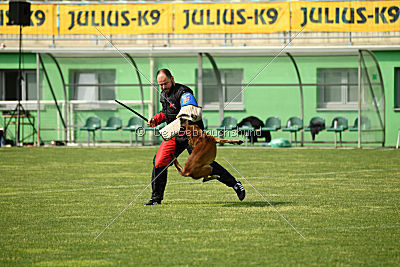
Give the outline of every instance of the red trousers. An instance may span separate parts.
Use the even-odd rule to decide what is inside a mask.
[[[167,166],[172,165],[173,158],[179,156],[186,148],[190,155],[192,151],[192,147],[188,143],[188,139],[184,136],[178,136],[168,141],[163,140],[154,158],[153,162],[154,166],[152,174],[152,199],[158,201],[163,199],[164,191],[166,186],[167,180]],[[218,175],[221,177],[217,180],[223,183],[229,187],[233,187],[238,181],[225,169],[215,161],[210,164],[213,169],[211,175]]]

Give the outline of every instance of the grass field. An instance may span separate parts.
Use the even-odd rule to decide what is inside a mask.
[[[247,191],[246,200],[239,202],[233,190],[218,182],[203,183],[179,176],[173,166],[169,170],[169,178],[163,205],[144,207],[143,203],[150,199],[150,186],[114,221],[98,239],[93,239],[149,184],[154,148],[0,148],[0,207],[1,211],[0,236],[0,265],[69,266],[98,266],[121,265],[140,266],[159,265],[264,265],[375,265],[396,266],[400,265],[400,154],[399,150],[369,149],[259,149],[219,148],[217,160],[242,181]],[[252,185],[304,235],[304,239],[250,186]],[[243,178],[224,160],[229,161],[248,181]],[[186,155],[181,155],[180,162],[184,162]]]

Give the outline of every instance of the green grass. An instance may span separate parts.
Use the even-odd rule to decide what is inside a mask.
[[[150,180],[151,164],[156,148],[0,148],[0,265],[68,266],[151,265],[340,265],[400,265],[400,152],[396,150],[370,149],[236,149],[223,147],[218,152],[217,160],[242,181],[247,191],[247,198],[241,203],[232,189],[216,181],[206,183],[179,176],[173,166],[169,170],[169,178],[163,205],[148,207],[142,206],[150,197],[151,191],[148,187],[96,241],[96,235],[147,186]],[[226,159],[304,235],[304,239],[224,160]],[[183,154],[179,162],[184,163],[187,156]]]

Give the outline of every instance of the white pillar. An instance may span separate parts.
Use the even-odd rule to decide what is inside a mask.
[[[37,126],[36,124],[37,138],[37,142],[36,146],[40,146],[40,64],[39,55],[40,54],[36,53],[36,80],[37,98],[37,116],[36,120]]]
[[[361,148],[361,53],[359,50],[358,61],[358,148]]]
[[[150,119],[153,115],[154,117],[154,109],[155,105],[154,100],[154,87],[155,85],[153,84],[155,79],[154,78],[154,58],[152,57],[150,57],[150,80],[151,84],[150,89],[150,99],[149,114],[148,118]]]
[[[202,53],[199,53],[198,56],[198,64],[197,79],[197,83],[198,93],[197,91],[198,98],[198,102],[199,106],[203,106],[203,80],[202,75],[203,77],[202,64]]]

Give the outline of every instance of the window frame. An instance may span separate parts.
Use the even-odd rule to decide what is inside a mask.
[[[35,99],[27,100],[27,96],[29,95],[28,91],[27,75],[30,74],[34,74],[36,79],[36,70],[34,69],[23,69],[25,70],[21,70],[23,82],[22,81],[21,96],[21,101],[37,101],[36,95],[37,97],[36,87],[35,88]],[[7,72],[16,72],[18,75],[18,70],[16,69],[0,69],[0,81],[1,85],[0,85],[3,89],[6,87],[5,84],[6,81],[5,76]],[[6,90],[1,90],[2,95],[0,95],[0,101],[18,101],[17,97],[13,100],[6,100],[5,98]],[[40,88],[40,98],[42,98],[42,88]],[[36,80],[35,84],[37,87],[37,82]],[[15,90],[17,89],[16,87]]]
[[[116,98],[117,91],[116,86],[112,86],[114,93],[114,98],[105,100],[100,100],[101,96],[101,90],[99,84],[101,84],[99,78],[102,74],[102,72],[112,71],[114,76],[114,80],[112,84],[116,84],[117,76],[116,78],[117,73],[117,69],[69,69],[69,79],[72,85],[70,86],[69,93],[70,97],[69,98],[71,103],[74,104],[74,109],[79,110],[115,110],[116,108],[113,102],[109,103]],[[96,83],[95,87],[97,99],[93,100],[75,99],[75,95],[77,94],[77,78],[78,78],[77,74],[82,74],[84,73],[91,74],[95,73]]]
[[[394,110],[400,111],[400,67],[395,67],[394,70]]]
[[[101,94],[100,85],[99,77],[102,75],[102,72],[112,71],[114,75],[114,79],[113,84],[116,84],[116,73],[117,73],[116,69],[71,69],[69,70],[70,74],[70,80],[73,81],[73,86],[71,86],[70,95],[70,100],[73,101],[106,101],[113,100],[113,99],[101,100]],[[75,95],[77,91],[76,87],[79,87],[74,84],[77,84],[77,74],[95,74],[96,81],[96,85],[92,87],[96,87],[97,97],[98,98],[94,100],[76,99],[75,100]],[[115,98],[116,94],[116,86],[111,86],[109,87],[113,87],[114,94],[114,98]]]
[[[28,91],[28,85],[27,78],[29,74],[33,74],[36,80],[37,74],[36,69],[21,69],[23,79],[21,92],[21,96],[20,102],[26,103],[22,106],[27,110],[33,110],[37,109],[37,80],[35,82],[34,94],[30,94]],[[7,110],[14,109],[15,105],[14,103],[18,101],[17,96],[13,99],[5,100],[6,92],[6,81],[5,76],[7,72],[14,72],[18,75],[18,69],[0,69],[0,86],[2,90],[0,90],[0,110]],[[39,95],[40,100],[44,99],[43,98],[43,84],[44,83],[40,82]],[[28,95],[34,95],[34,99],[27,100]],[[42,81],[42,75],[40,75],[39,80]],[[16,80],[15,83],[16,85]]]
[[[220,68],[219,70],[221,75],[221,79],[223,90],[224,106],[229,103],[225,110],[244,110],[244,93],[242,89],[244,85],[244,68]],[[230,85],[225,82],[225,76],[226,72],[231,70],[237,70],[241,71],[241,75],[240,90],[241,88],[240,97],[241,101],[229,102],[225,101],[226,95],[227,90]],[[203,110],[214,111],[219,110],[219,101],[210,102],[208,103],[204,103],[204,97],[200,97],[198,100],[200,105],[202,106]],[[205,92],[205,88],[204,83],[202,87],[202,92],[199,91],[198,84],[198,69],[195,69],[196,75],[195,73],[196,80],[197,90],[200,96],[204,96]],[[203,78],[204,76],[204,70],[210,71],[214,74],[214,69],[210,68],[204,69],[203,67]]]
[[[349,85],[351,84],[350,70],[355,70],[358,76],[358,70],[357,68],[317,68],[317,72],[316,74],[318,86],[317,84],[317,110],[357,110],[358,108],[357,100],[355,101],[348,101],[349,93],[349,88],[354,86],[358,96],[358,87],[353,85]],[[327,85],[319,85],[319,83],[328,83],[343,84],[337,86],[340,86],[341,97],[340,98],[341,100],[336,102],[332,101],[326,102],[324,92],[325,94],[325,89]],[[341,71],[341,77],[340,81],[335,82],[323,80],[324,81],[320,81],[319,77],[319,71],[324,71],[326,73],[330,71]],[[359,77],[357,76],[357,81]]]

